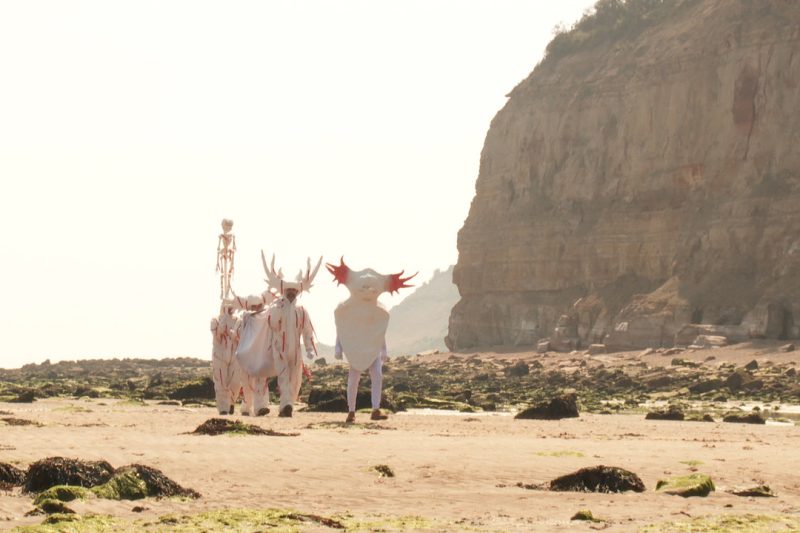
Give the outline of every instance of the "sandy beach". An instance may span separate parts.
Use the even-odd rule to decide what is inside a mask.
[[[230,417],[280,432],[298,432],[299,436],[194,435],[188,433],[216,414],[214,409],[108,399],[52,399],[26,404],[0,403],[0,412],[42,425],[16,426],[0,425],[0,460],[22,468],[49,455],[107,461],[116,467],[136,462],[158,468],[174,480],[203,494],[199,500],[151,499],[134,502],[97,499],[69,502],[78,514],[110,514],[130,524],[153,523],[168,513],[191,514],[220,509],[288,509],[330,517],[348,516],[359,523],[350,530],[379,531],[576,531],[603,529],[610,531],[665,530],[667,524],[715,523],[721,516],[789,517],[800,528],[800,429],[792,422],[757,425],[645,420],[643,413],[605,415],[582,413],[579,418],[556,421],[514,419],[510,413],[447,413],[420,410],[396,414],[382,422],[368,422],[368,414],[360,414],[357,425],[343,426],[344,414],[297,412],[293,419],[277,419],[275,409],[267,418]],[[647,489],[644,493],[598,494],[529,490],[516,484],[539,484],[586,466],[613,465],[638,473]],[[681,498],[654,491],[658,480],[695,471],[710,475],[717,487],[708,497]],[[18,489],[0,493],[0,529],[42,523],[43,516],[23,516],[33,508],[31,497]],[[738,497],[726,490],[765,483],[778,495],[774,498]],[[588,509],[600,522],[571,521],[571,517],[579,510]],[[396,477],[381,477],[371,466],[389,465]],[[312,522],[299,531],[332,530]],[[786,525],[768,522],[763,530],[786,530]],[[140,512],[131,511],[136,505],[146,508]]]

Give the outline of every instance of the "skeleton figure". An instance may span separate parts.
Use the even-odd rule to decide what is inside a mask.
[[[382,365],[387,359],[385,336],[389,321],[389,313],[377,300],[379,295],[385,291],[392,293],[404,288],[413,286],[405,283],[417,274],[403,278],[402,271],[398,274],[382,275],[371,269],[352,271],[341,258],[340,265],[325,264],[337,284],[344,284],[350,292],[350,298],[339,304],[334,313],[337,332],[336,351],[335,357],[340,360],[345,353],[350,365],[347,388],[348,412],[346,422],[351,423],[355,421],[356,398],[361,373],[368,368],[370,373],[373,411],[371,417],[374,421],[388,418],[380,410],[382,382]]]
[[[280,296],[270,307],[267,317],[267,324],[270,329],[268,350],[271,354],[278,379],[278,387],[280,391],[280,406],[279,417],[291,417],[294,403],[298,396],[304,371],[310,377],[301,357],[300,340],[302,336],[307,357],[312,360],[316,354],[316,347],[313,340],[314,332],[310,318],[306,310],[301,306],[296,305],[296,300],[303,291],[309,291],[313,281],[321,265],[321,257],[312,272],[310,258],[308,259],[306,272],[300,271],[294,283],[285,281],[281,270],[276,272],[274,254],[269,268],[262,250],[262,262],[270,289],[277,292]]]
[[[219,317],[212,319],[210,327],[213,337],[212,370],[217,408],[221,415],[233,414],[234,406],[239,394],[240,384],[240,374],[237,362],[234,356],[238,342],[239,319],[235,316],[233,306],[223,304]]]
[[[218,242],[216,269],[220,274],[220,299],[228,298],[230,291],[231,278],[234,271],[234,257],[236,250],[236,246],[235,235],[231,232],[233,225],[233,221],[229,219],[222,219],[222,225],[223,233],[219,235]]]

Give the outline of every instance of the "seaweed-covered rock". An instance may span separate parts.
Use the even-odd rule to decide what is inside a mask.
[[[575,394],[570,394],[554,398],[548,401],[539,403],[518,413],[514,419],[537,419],[556,420],[566,418],[571,418],[579,416]]]
[[[0,485],[19,486],[24,483],[25,475],[23,471],[8,463],[0,462]]]
[[[135,473],[138,478],[142,480],[145,485],[148,497],[182,497],[199,498],[200,494],[196,491],[192,489],[183,487],[165,475],[158,469],[144,465],[138,464],[132,464],[118,469],[118,471]]]
[[[592,492],[613,493],[629,491],[642,492],[646,489],[640,477],[634,473],[618,467],[600,465],[593,467],[583,468],[573,473],[562,476],[553,480],[549,484],[549,490],[556,491]]]
[[[147,487],[144,481],[138,477],[135,471],[129,470],[122,472],[118,472],[107,482],[101,485],[95,486],[91,490],[97,497],[106,499],[119,500],[133,500],[142,499],[148,496],[148,492]]]
[[[703,497],[707,496],[710,492],[715,490],[714,484],[710,477],[704,474],[696,473],[690,475],[675,477],[664,480],[658,480],[656,490],[663,493],[685,497],[699,496]]]
[[[187,383],[175,389],[168,394],[168,398],[174,400],[211,400],[215,398],[215,394],[213,381],[211,377],[206,377],[201,380]]]
[[[196,428],[192,433],[206,435],[218,435],[227,433],[253,435],[282,436],[296,436],[300,433],[283,433],[259,427],[255,425],[242,423],[243,422],[219,418],[213,418],[208,420]]]
[[[698,382],[689,386],[689,391],[696,394],[700,394],[716,390],[723,387],[725,383],[723,380],[714,378],[716,379],[709,379]]]
[[[723,417],[723,422],[736,423],[759,424],[763,424],[767,423],[765,419],[760,413],[752,412],[750,413],[732,413],[728,414]]]
[[[523,361],[519,361],[514,364],[508,367],[504,370],[505,375],[509,377],[520,377],[528,375],[530,371],[528,364]]]
[[[31,514],[40,514],[35,511],[40,511],[46,514],[74,514],[75,512],[64,504],[64,503],[58,500],[49,499],[40,502],[36,507],[36,509]]]
[[[75,485],[85,487],[91,487],[105,483],[114,475],[114,469],[107,461],[88,461],[59,457],[51,457],[36,462],[29,467],[25,477],[25,491],[30,492],[40,492],[56,485]]]
[[[589,510],[580,510],[573,515],[569,520],[575,520],[586,521],[597,522],[601,521],[593,516],[592,512]]]
[[[647,413],[645,418],[648,420],[667,420],[680,421],[684,420],[685,416],[681,408],[675,405],[670,405],[667,409],[655,410]]]
[[[57,485],[46,490],[38,494],[34,500],[34,505],[38,506],[43,502],[49,500],[54,500],[64,502],[69,502],[78,499],[83,499],[92,493],[88,488],[77,486],[61,485]]]
[[[307,402],[308,406],[307,410],[313,412],[348,412],[348,407],[344,390],[340,389],[324,388],[313,388],[309,393]],[[357,392],[356,405],[356,409],[371,407],[371,392],[366,389],[362,389]],[[398,403],[392,394],[388,393],[384,393],[382,397],[382,407],[387,410],[394,412],[399,410]]]
[[[36,400],[35,393],[34,389],[28,389],[18,393],[17,397],[12,399],[8,400],[9,403],[31,403]]]

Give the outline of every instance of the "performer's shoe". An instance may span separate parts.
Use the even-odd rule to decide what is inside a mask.
[[[223,410],[221,410],[220,409],[219,414],[223,416],[230,414],[232,414],[228,412]]]
[[[262,408],[257,411],[255,416],[265,416],[270,413],[270,409],[267,407],[263,407],[265,408]]]
[[[350,424],[355,422],[355,412],[351,411],[349,411],[345,423]]]
[[[229,409],[229,410],[228,414],[232,415],[234,414],[235,406],[233,405],[231,405]],[[223,414],[225,413],[220,413]]]
[[[292,405],[287,405],[281,409],[279,413],[279,417],[287,417],[291,418],[293,409]]]
[[[388,416],[384,414],[379,410],[381,409],[373,409],[372,413],[371,414],[371,420],[384,420],[388,419]]]

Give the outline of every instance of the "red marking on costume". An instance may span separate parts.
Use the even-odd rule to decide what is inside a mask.
[[[350,268],[345,264],[342,256],[340,260],[340,265],[334,265],[326,262],[326,267],[329,272],[333,275],[336,282],[337,282],[337,286],[343,283],[347,284],[346,283],[350,272]]]
[[[312,375],[310,369],[303,363],[302,362],[303,368],[303,373],[310,383],[312,380]]]
[[[399,272],[401,273],[395,274],[390,274],[388,277],[387,287],[386,290],[391,293],[397,292],[399,289],[404,288],[412,287],[414,285],[406,284],[406,282],[418,274],[418,272],[410,276],[403,278],[402,275],[404,271]]]

